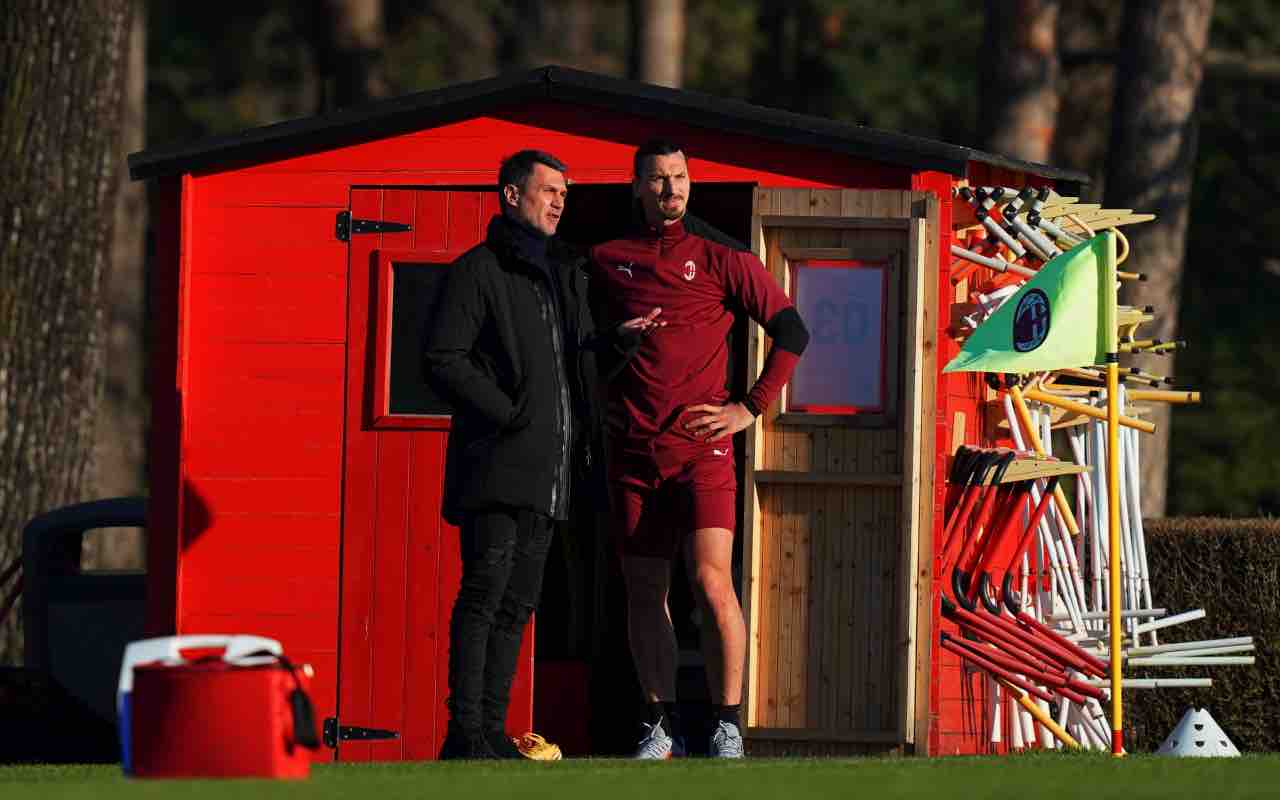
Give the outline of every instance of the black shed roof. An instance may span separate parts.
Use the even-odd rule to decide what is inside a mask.
[[[868,160],[963,175],[969,160],[1023,171],[1059,180],[1086,183],[1089,177],[1082,172],[1023,161],[944,142],[760,106],[699,93],[625,80],[559,66],[545,66],[534,70],[432,90],[178,145],[156,147],[129,155],[128,162],[131,178],[139,180],[216,167],[223,164],[260,162],[313,150],[376,139],[484,114],[501,107],[532,100],[545,99],[664,119],[678,119],[688,124],[787,143],[824,149]]]

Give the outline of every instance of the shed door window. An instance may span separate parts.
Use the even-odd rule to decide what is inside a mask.
[[[375,428],[401,427],[446,427],[453,410],[449,402],[434,391],[425,379],[422,360],[425,338],[436,301],[444,286],[444,279],[450,263],[457,254],[445,253],[384,250],[377,253],[377,310],[375,318],[376,339],[372,422]]]
[[[885,411],[887,391],[886,324],[889,275],[888,261],[861,261],[852,259],[810,260],[791,261],[789,280],[792,299],[810,331],[810,341],[789,386],[786,409],[791,412],[842,414]]]

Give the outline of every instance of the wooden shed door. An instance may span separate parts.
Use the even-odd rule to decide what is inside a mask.
[[[926,313],[925,284],[935,276],[936,244],[928,242],[930,218],[936,231],[936,202],[923,192],[756,189],[752,246],[797,304],[811,332],[810,345],[781,402],[770,408],[747,441],[744,492],[744,597],[749,623],[748,686],[748,736],[757,752],[827,754],[891,748],[913,741],[916,657],[916,605],[923,515],[927,521],[932,440],[925,393],[932,385],[932,315]],[[747,357],[753,375],[758,374],[768,342],[754,324]],[[927,608],[928,580],[922,582]]]
[[[494,190],[352,189],[350,212],[355,219],[409,224],[411,231],[351,234],[349,249],[347,352],[338,708],[339,725],[397,731],[400,738],[388,741],[342,741],[337,749],[340,760],[414,760],[434,758],[445,734],[449,619],[460,578],[457,530],[440,518],[446,441],[450,422],[450,407],[426,387],[421,374],[421,340],[432,301],[451,260],[483,239],[488,221],[498,210]],[[508,722],[522,732],[532,726],[532,636],[526,631]]]

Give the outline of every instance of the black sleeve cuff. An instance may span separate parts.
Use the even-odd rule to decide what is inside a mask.
[[[614,334],[614,348],[619,354],[629,356],[637,350],[641,344],[642,336],[639,332],[631,331],[623,331]]]
[[[759,417],[761,413],[761,410],[757,408],[750,398],[746,397],[739,402],[755,417]]]
[[[809,332],[798,312],[794,306],[789,306],[776,314],[763,327],[773,341],[773,346],[792,353],[798,356],[802,355],[809,341]]]

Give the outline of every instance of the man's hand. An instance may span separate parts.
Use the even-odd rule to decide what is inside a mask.
[[[732,435],[750,426],[756,417],[741,403],[735,402],[722,406],[704,404],[688,407],[687,412],[702,412],[690,418],[684,423],[685,428],[698,437],[708,441],[715,441]]]
[[[657,319],[661,312],[661,308],[655,307],[648,315],[628,320],[618,325],[617,330],[619,334],[635,333],[643,335],[656,328],[666,326],[666,322]]]

